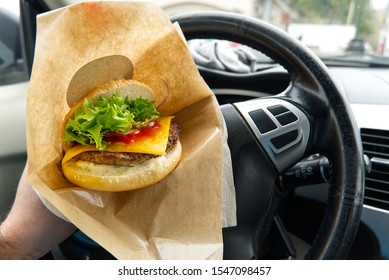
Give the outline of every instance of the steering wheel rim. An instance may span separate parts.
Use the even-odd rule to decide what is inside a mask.
[[[232,13],[220,12],[197,12],[193,13],[182,14],[171,17],[171,22],[178,22],[184,34],[187,39],[208,38],[228,40],[249,46],[260,51],[274,60],[287,70],[291,79],[290,87],[275,97],[295,105],[307,115],[312,129],[310,134],[305,156],[316,152],[324,154],[331,160],[333,167],[326,209],[319,232],[305,258],[310,259],[345,259],[356,234],[360,219],[363,204],[364,170],[362,155],[362,147],[357,128],[351,110],[345,102],[323,63],[306,47],[302,43],[275,27],[260,20],[250,17]]]

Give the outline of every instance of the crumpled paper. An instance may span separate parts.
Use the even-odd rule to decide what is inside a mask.
[[[189,48],[196,64],[212,69],[228,71],[235,73],[246,73],[255,72],[255,67],[256,59],[255,55],[246,48],[242,46],[238,46],[232,47],[230,42],[219,40],[213,40],[199,39],[190,41]]]
[[[198,72],[186,44],[166,15],[154,3],[134,2],[85,2],[46,13],[38,16],[36,48],[27,101],[27,126],[28,180],[48,207],[56,213],[74,224],[118,259],[221,259],[223,250],[222,227],[236,225],[235,198],[229,150],[224,122],[215,97]],[[156,94],[156,104],[168,99],[158,110],[164,115],[175,115],[175,120],[182,128],[180,139],[183,149],[181,161],[175,170],[162,181],[142,189],[118,193],[87,190],[72,184],[63,176],[60,163],[63,156],[61,128],[64,117],[69,109],[67,94],[70,82],[78,70],[92,61],[112,55],[126,56],[133,65],[132,78],[150,86]],[[101,77],[91,83],[97,86],[101,83]],[[111,72],[102,65],[102,71]]]

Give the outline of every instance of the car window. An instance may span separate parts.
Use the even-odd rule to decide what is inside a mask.
[[[4,2],[3,0],[0,4],[0,86],[12,84],[26,81],[28,77],[24,63],[21,45],[19,22],[19,16],[18,1]]]

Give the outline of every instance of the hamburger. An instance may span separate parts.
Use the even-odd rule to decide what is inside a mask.
[[[173,120],[174,116],[161,116],[155,105],[155,96],[152,90],[146,85],[134,80],[115,80],[96,88],[78,101],[72,106],[63,121],[63,140],[64,154],[61,164],[64,176],[74,184],[85,188],[102,191],[122,191],[136,189],[148,186],[161,180],[173,171],[181,159],[180,127]]]

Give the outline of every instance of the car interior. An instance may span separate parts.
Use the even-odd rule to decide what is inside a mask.
[[[228,134],[228,143],[231,153],[237,199],[237,227],[223,228],[224,259],[338,259],[361,260],[389,259],[389,127],[386,121],[389,117],[389,67],[378,63],[358,63],[320,59],[300,42],[271,25],[259,20],[234,13],[212,12],[194,12],[169,16],[172,22],[178,22],[189,44],[204,39],[221,40],[240,44],[252,53],[266,58],[264,62],[256,62],[251,71],[243,73],[220,69],[196,61],[199,72],[216,96],[226,123]],[[27,158],[25,147],[21,144],[21,148],[0,153],[0,210],[3,216],[11,206],[20,176]],[[33,63],[36,31],[36,16],[51,9],[44,0],[20,0],[20,39],[23,58],[28,77],[31,73]],[[112,259],[112,255],[78,230],[43,259]],[[21,93],[17,103],[10,105],[18,108],[18,128],[11,128],[9,137],[24,136],[24,98],[27,93],[28,81],[23,81],[18,89]],[[202,55],[201,50],[193,48],[194,55]],[[8,101],[0,96],[2,109]],[[239,52],[238,61],[243,62]]]

